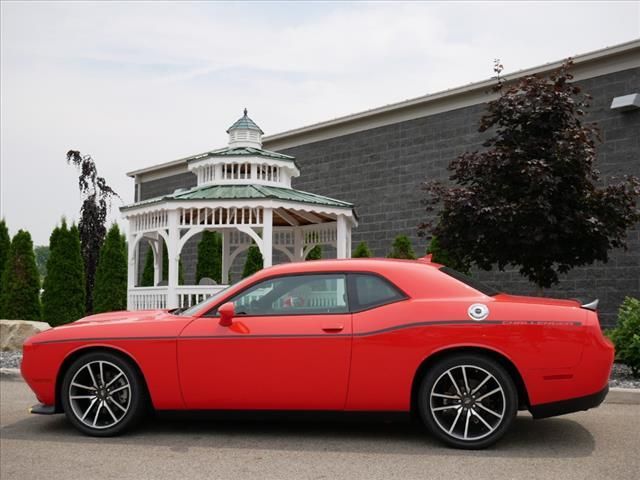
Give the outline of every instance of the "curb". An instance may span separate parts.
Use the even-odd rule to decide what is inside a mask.
[[[632,388],[620,388],[616,387],[611,389],[605,399],[605,403],[618,404],[636,405],[640,405],[640,389]]]
[[[20,369],[16,368],[0,368],[0,378],[3,380],[23,380],[20,371]]]

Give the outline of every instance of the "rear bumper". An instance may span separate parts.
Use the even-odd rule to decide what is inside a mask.
[[[531,406],[529,409],[534,419],[538,419],[551,417],[580,411],[584,411],[599,406],[604,400],[609,391],[608,384],[605,388],[593,394],[561,401],[553,402]]]

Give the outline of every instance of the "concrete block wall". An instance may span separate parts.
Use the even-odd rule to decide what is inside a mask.
[[[302,175],[292,181],[295,188],[355,203],[359,219],[359,227],[353,231],[353,247],[365,240],[376,256],[386,256],[396,235],[405,234],[410,237],[418,254],[425,252],[426,240],[417,236],[417,226],[427,218],[422,202],[421,183],[431,179],[449,179],[447,167],[450,161],[465,151],[480,149],[484,136],[477,131],[480,118],[485,110],[485,105],[477,105],[294,147],[281,151],[296,157]],[[598,122],[603,141],[598,150],[598,166],[603,178],[628,174],[640,175],[640,111],[618,112],[609,109],[613,97],[640,91],[640,69],[636,68],[592,78],[581,82],[582,88],[594,97],[588,120]],[[627,250],[612,251],[608,264],[598,264],[576,269],[563,277],[559,285],[544,292],[548,296],[591,299],[601,298],[601,322],[607,326],[614,325],[618,306],[626,295],[640,297],[640,225],[629,232]],[[480,278],[507,292],[523,294],[536,294],[536,288],[514,270],[476,273]],[[190,187],[196,184],[196,177],[190,172],[140,184],[141,199],[167,194],[180,187]],[[194,279],[197,242],[194,238],[182,252],[186,280]],[[236,280],[243,265],[243,258],[238,258],[232,270]]]

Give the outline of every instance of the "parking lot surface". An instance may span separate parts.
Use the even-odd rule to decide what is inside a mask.
[[[271,479],[457,479],[636,479],[640,478],[640,405],[605,404],[598,409],[550,419],[533,421],[527,413],[520,414],[507,436],[493,448],[481,451],[460,451],[441,446],[416,424],[376,420],[365,422],[343,421],[232,421],[155,419],[123,437],[96,439],[83,436],[72,429],[63,415],[39,416],[27,414],[27,408],[36,402],[26,384],[18,380],[2,380],[0,384],[0,474],[1,480],[20,479],[179,479],[233,479],[248,478]]]

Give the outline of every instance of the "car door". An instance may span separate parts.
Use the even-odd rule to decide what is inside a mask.
[[[346,286],[346,274],[328,274],[286,275],[262,280],[229,299],[235,306],[235,315],[231,327],[221,326],[215,310],[191,322],[178,338],[178,361],[182,390],[187,409],[242,409],[341,410],[345,407],[350,364],[352,325]]]

